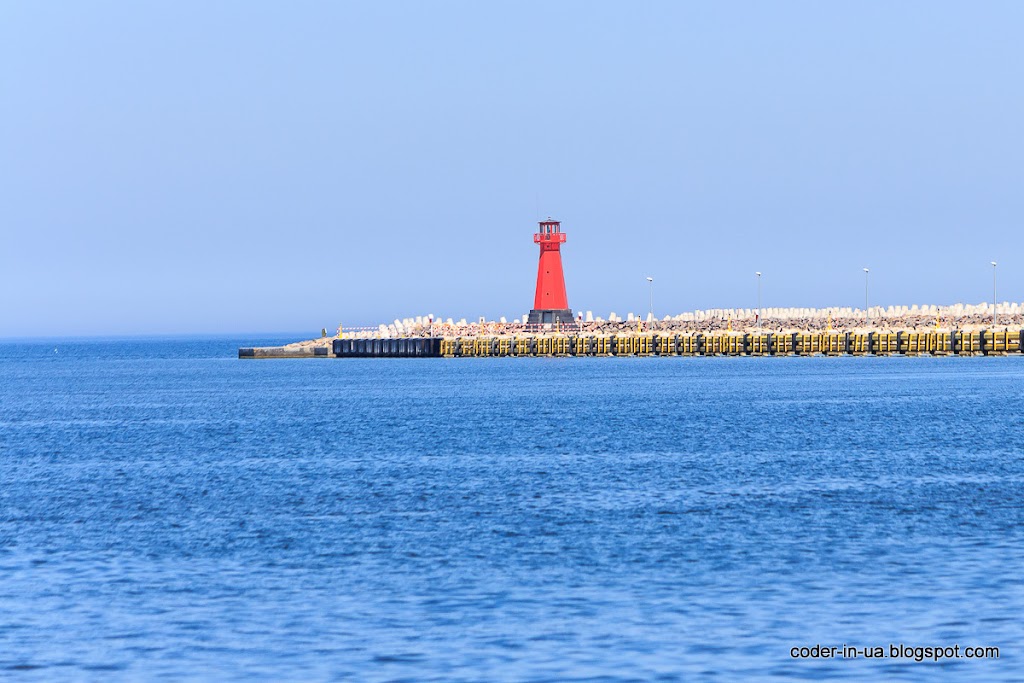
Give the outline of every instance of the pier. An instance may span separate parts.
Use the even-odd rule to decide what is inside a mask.
[[[238,358],[260,359],[275,358],[326,358],[331,357],[331,350],[326,347],[285,347],[247,347],[239,348]]]
[[[996,356],[1021,354],[1024,347],[1024,329],[1012,331],[1003,330],[907,332],[870,332],[722,333],[700,334],[646,333],[603,335],[544,334],[442,338],[431,337],[333,339],[330,346],[296,348],[284,347],[239,348],[239,358],[482,358],[507,357],[732,356]]]

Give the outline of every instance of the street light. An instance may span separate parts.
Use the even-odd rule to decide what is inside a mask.
[[[868,279],[869,269],[864,266],[863,271],[865,274],[865,307],[866,321],[868,326],[870,326],[870,316],[868,300]]]
[[[990,261],[993,268],[993,326],[997,325],[996,308],[997,295],[996,284],[996,271],[997,261]]]
[[[757,305],[757,309],[756,326],[759,332],[761,328],[761,279],[762,273],[758,271],[757,273],[756,271],[758,292]]]
[[[653,277],[648,276],[646,279],[650,284],[650,316],[653,323],[654,318],[653,311],[653,281],[654,281]]]

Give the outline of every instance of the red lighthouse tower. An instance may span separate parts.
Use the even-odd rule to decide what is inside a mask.
[[[568,307],[559,246],[566,241],[566,234],[560,231],[560,221],[555,221],[550,218],[539,222],[539,232],[534,235],[534,242],[540,245],[540,255],[534,306],[529,315],[529,323],[536,324],[560,322],[564,324],[573,322],[572,310]]]

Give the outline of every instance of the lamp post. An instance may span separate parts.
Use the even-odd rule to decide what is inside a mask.
[[[762,273],[759,271],[755,273],[757,278],[757,308],[756,327],[759,332],[761,328],[761,279]]]
[[[650,316],[653,324],[654,317],[653,312],[653,284],[654,280],[653,277],[648,276],[646,279],[650,285]]]
[[[997,325],[996,303],[997,299],[996,278],[996,271],[997,261],[990,261],[991,265],[993,268],[993,326]]]
[[[868,280],[869,268],[865,267],[864,266],[863,271],[865,274],[865,307],[866,321],[868,326],[870,326],[870,314],[869,310],[868,287]]]

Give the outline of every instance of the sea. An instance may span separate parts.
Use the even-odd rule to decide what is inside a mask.
[[[283,344],[301,336],[11,340],[0,343],[0,679],[18,681],[95,680],[451,681],[1024,680],[1024,358],[578,358],[238,360],[238,346]]]

